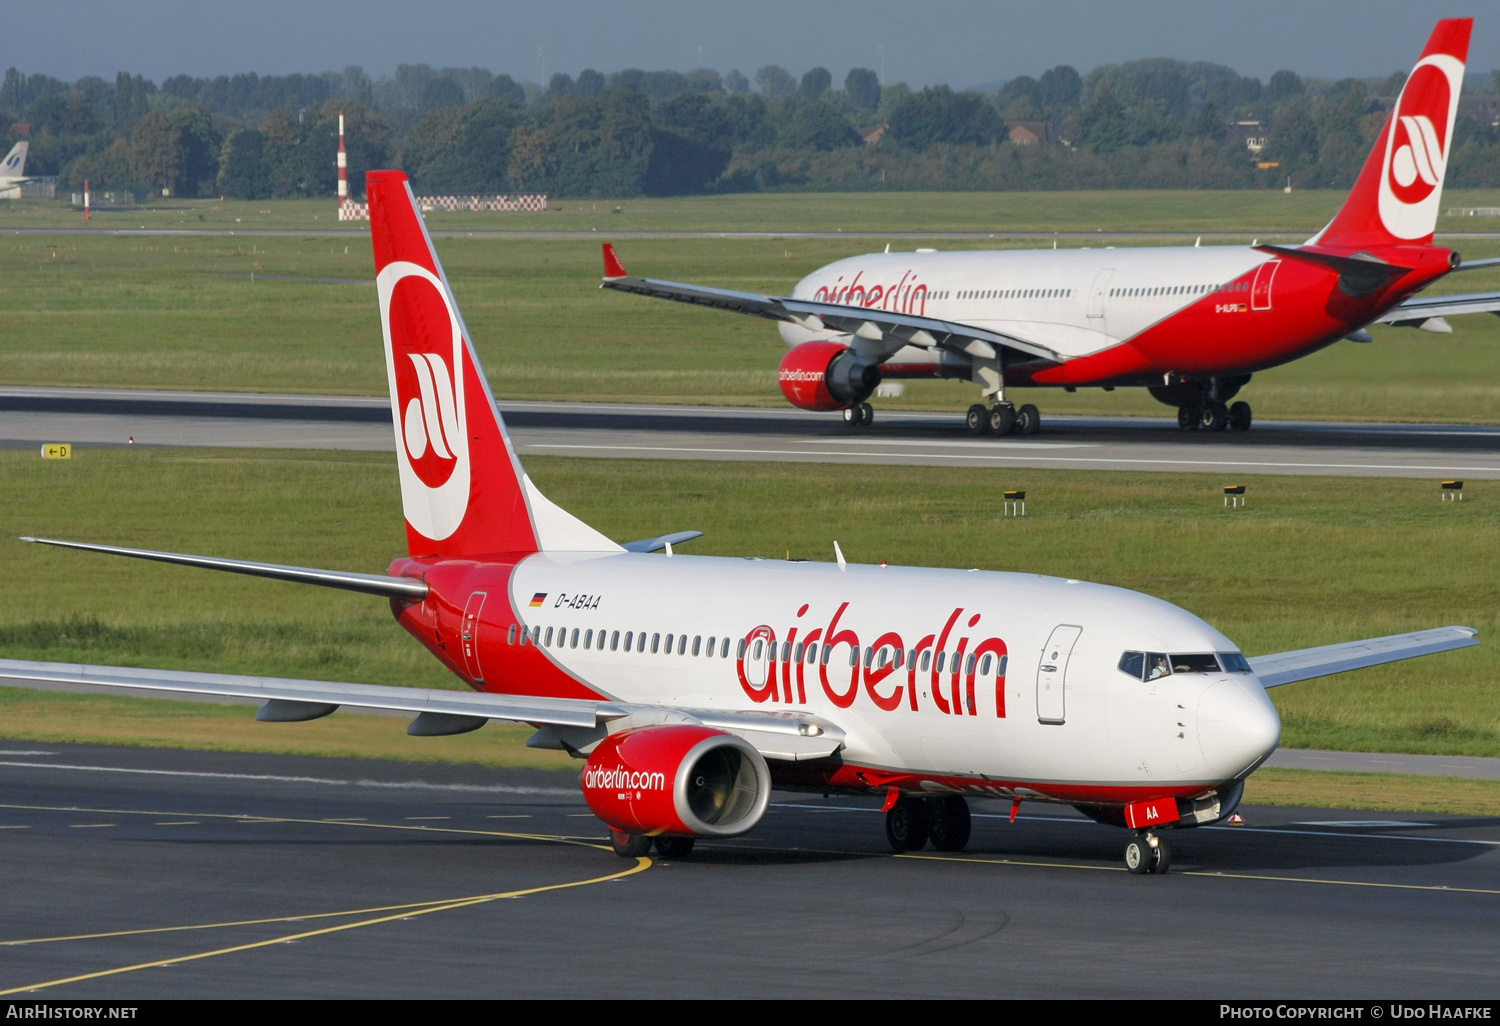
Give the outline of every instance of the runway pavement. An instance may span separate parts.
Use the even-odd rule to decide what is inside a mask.
[[[1493,926],[1500,907],[1500,823],[1491,818],[1246,807],[1247,824],[1175,834],[1173,871],[1164,877],[1131,877],[1119,865],[1126,832],[1032,803],[1012,825],[1003,804],[975,802],[975,835],[964,854],[890,855],[877,801],[777,793],[765,822],[745,838],[701,844],[690,858],[633,863],[611,854],[568,773],[265,755],[0,742],[0,847],[7,899],[0,903],[0,991],[29,998],[278,997],[886,997],[1494,998],[1500,990]]]
[[[964,433],[959,409],[949,413],[900,412],[878,409],[873,427],[851,431],[836,414],[817,414],[791,409],[504,401],[500,405],[521,453],[596,457],[930,465],[956,467],[1022,467],[1265,474],[1500,479],[1500,426],[1427,424],[1419,425],[1261,421],[1248,433],[1181,432],[1171,418],[1050,417],[1043,409],[1043,433],[1033,437],[973,438]],[[62,440],[80,446],[223,446],[390,450],[395,445],[386,398],[0,387],[0,447],[25,448]]]

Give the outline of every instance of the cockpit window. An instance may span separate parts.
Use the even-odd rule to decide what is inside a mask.
[[[1130,651],[1123,654],[1118,665],[1119,670],[1135,679],[1149,682],[1174,673],[1218,673],[1222,667],[1230,672],[1251,672],[1248,664],[1239,652],[1225,653],[1173,654]]]

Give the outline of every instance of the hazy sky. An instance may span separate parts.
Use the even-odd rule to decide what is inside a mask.
[[[1264,80],[1281,67],[1318,78],[1368,77],[1410,68],[1437,17],[1476,15],[1470,72],[1500,67],[1500,0],[1473,0],[1453,11],[1408,0],[1137,0],[1030,0],[862,0],[677,0],[509,2],[505,0],[354,0],[336,4],[313,0],[261,0],[232,4],[163,0],[73,0],[63,8],[36,2],[7,4],[0,33],[0,65],[67,79],[128,69],[158,81],[180,72],[200,76],[252,71],[264,74],[333,70],[360,64],[374,78],[391,74],[399,63],[483,67],[539,82],[557,71],[648,69],[738,68],[750,77],[762,65],[777,63],[797,75],[814,66],[828,66],[838,83],[854,65],[883,69],[886,81],[963,86],[1039,72],[1062,62],[1086,72],[1097,65],[1156,56],[1217,62]]]

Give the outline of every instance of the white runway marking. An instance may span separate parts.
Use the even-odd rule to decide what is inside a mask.
[[[571,789],[496,785],[438,784],[421,781],[389,782],[364,779],[355,780],[261,774],[238,774],[218,772],[186,771],[99,766],[0,761],[0,767],[11,767],[160,776],[326,785],[394,789],[445,791],[523,795],[534,795],[578,797],[580,792]]]
[[[1460,473],[1500,473],[1500,466],[1469,466],[1406,464],[1368,464],[1301,462],[1239,461],[1207,459],[1181,460],[1143,458],[1056,457],[1054,462],[1168,466],[1290,469],[1369,470],[1420,470],[1437,474]],[[763,456],[803,455],[818,456],[904,457],[912,454],[889,452],[785,449],[758,449],[609,445],[531,444],[522,446],[528,449],[694,453]],[[930,459],[1014,461],[1035,460],[1036,456],[1017,456],[926,453]]]
[[[1006,441],[1001,443],[991,441],[965,440],[920,440],[908,441],[888,439],[851,439],[842,444],[859,445],[926,446],[969,447],[994,449],[997,444],[1002,445],[1007,449],[1071,449],[1099,447],[1099,443],[1021,442]],[[807,439],[808,444],[817,444],[817,440]]]

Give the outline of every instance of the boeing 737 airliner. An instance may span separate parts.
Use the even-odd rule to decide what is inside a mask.
[[[258,698],[262,721],[310,721],[345,705],[407,711],[414,735],[457,734],[499,719],[532,724],[532,746],[564,750],[582,759],[582,791],[623,856],[686,855],[696,838],[741,835],[762,820],[773,787],[885,797],[887,839],[896,850],[962,849],[969,839],[968,796],[1071,804],[1103,822],[1131,828],[1124,859],[1132,872],[1163,872],[1170,861],[1167,831],[1217,822],[1233,813],[1247,778],[1277,747],[1281,725],[1265,688],[1389,661],[1477,644],[1474,630],[1455,627],[1246,659],[1232,640],[1189,612],[1147,595],[1072,579],[963,570],[687,556],[671,548],[694,531],[620,546],[551,502],[531,482],[516,455],[404,173],[379,170],[368,175],[372,235],[408,551],[379,576],[35,538],[31,541],[363,592],[388,600],[397,621],[471,688],[472,692],[1,660],[0,677]]]

